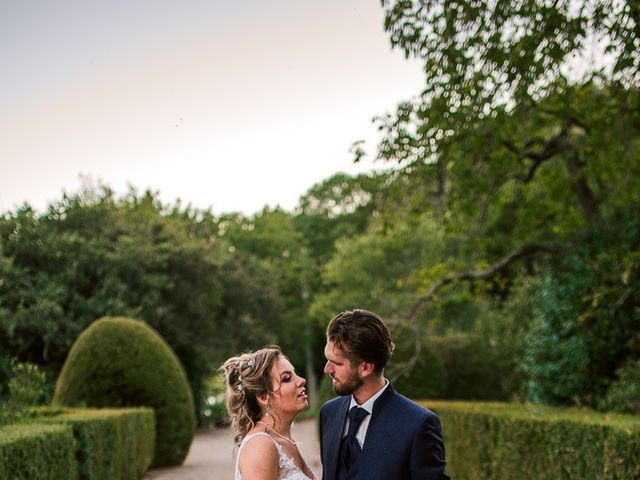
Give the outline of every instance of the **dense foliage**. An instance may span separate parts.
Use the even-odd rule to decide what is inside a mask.
[[[233,256],[225,244],[217,239],[218,226],[210,214],[176,206],[162,206],[151,192],[140,195],[133,192],[119,199],[108,189],[103,187],[80,192],[53,203],[45,213],[39,213],[27,206],[0,216],[0,384],[6,385],[9,374],[9,360],[14,357],[45,367],[52,380],[58,374],[72,344],[83,330],[97,318],[107,315],[141,318],[158,331],[179,357],[187,372],[196,400],[201,401],[203,381],[210,372],[212,363],[220,362],[238,349],[275,340],[272,329],[266,327],[278,318],[279,301],[269,275],[250,259]],[[254,330],[254,336],[248,340],[240,333]],[[263,324],[264,328],[252,329],[254,324]]]
[[[48,402],[49,398],[47,386],[46,375],[39,366],[31,363],[23,363],[13,359],[11,363],[11,371],[4,403],[0,405],[0,425],[15,423],[22,421],[30,416],[30,409]]]
[[[377,157],[394,168],[387,190],[403,184],[378,205],[365,235],[339,243],[336,256],[326,265],[325,277],[333,289],[319,297],[313,307],[323,313],[341,297],[348,302],[374,306],[399,323],[412,325],[417,336],[467,331],[510,368],[495,392],[543,402],[603,406],[631,395],[621,392],[633,377],[633,362],[640,357],[640,313],[637,218],[640,207],[640,30],[638,2],[588,1],[568,2],[516,1],[484,2],[431,0],[422,2],[382,0],[392,45],[423,62],[425,89],[377,121],[384,134]],[[381,246],[401,240],[400,254]],[[405,253],[414,261],[400,268]],[[421,342],[413,342],[419,356]],[[414,356],[407,369],[420,359]],[[630,403],[617,409],[631,410]]]
[[[41,214],[26,206],[0,216],[0,394],[5,397],[12,357],[42,366],[50,380],[56,378],[75,339],[96,317],[119,315],[141,318],[164,337],[185,367],[200,412],[212,412],[204,394],[207,378],[228,355],[276,342],[307,377],[312,395],[322,371],[323,328],[337,311],[355,307],[371,308],[387,318],[398,340],[397,356],[389,375],[395,379],[442,378],[417,394],[469,399],[520,399],[637,412],[640,351],[640,250],[640,10],[636,2],[605,0],[552,1],[382,0],[391,45],[423,63],[424,89],[376,120],[383,135],[376,156],[385,170],[368,175],[335,174],[308,189],[293,212],[268,208],[249,216],[233,213],[218,216],[180,205],[162,205],[155,194],[131,192],[119,198],[105,187],[64,196]],[[356,161],[365,153],[358,144]]]
[[[640,318],[637,301],[632,294],[640,279],[640,223],[638,218],[630,218],[626,225],[612,235],[599,235],[584,242],[569,255],[551,272],[545,275],[539,286],[539,300],[533,313],[533,323],[528,336],[524,367],[530,380],[529,393],[532,400],[547,403],[575,403],[590,405],[603,400],[617,370],[629,359],[637,358],[640,353]]]

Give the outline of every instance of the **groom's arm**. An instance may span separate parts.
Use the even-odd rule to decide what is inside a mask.
[[[414,436],[410,461],[410,465],[411,479],[420,480],[445,480],[450,478],[445,469],[446,465],[444,443],[443,435],[439,419],[434,413],[429,411],[425,416],[420,427]]]

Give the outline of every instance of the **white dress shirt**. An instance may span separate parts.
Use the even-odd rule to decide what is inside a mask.
[[[389,385],[389,381],[385,378],[385,383],[382,388],[362,405],[358,404],[352,394],[348,411],[350,411],[352,407],[356,406],[364,409],[370,414],[363,418],[356,433],[356,437],[362,449],[365,440],[366,434],[372,415],[374,402],[376,401]],[[342,437],[346,436],[349,425],[349,417],[347,416],[343,430]]]

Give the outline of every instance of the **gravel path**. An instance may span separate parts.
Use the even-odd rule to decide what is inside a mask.
[[[195,436],[189,453],[182,466],[176,467],[149,470],[144,476],[144,480],[233,480],[235,464],[233,436],[230,430],[225,429],[199,430]],[[319,479],[321,472],[319,445],[316,428],[316,419],[311,419],[295,423],[292,428],[292,435],[300,446],[300,451],[310,467]]]

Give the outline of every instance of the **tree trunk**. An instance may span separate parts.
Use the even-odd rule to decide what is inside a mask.
[[[568,155],[566,161],[567,170],[574,180],[573,189],[579,200],[584,214],[589,224],[595,224],[599,219],[599,213],[598,202],[593,192],[587,183],[586,179],[582,173],[581,168],[583,165],[576,154],[572,155]]]

